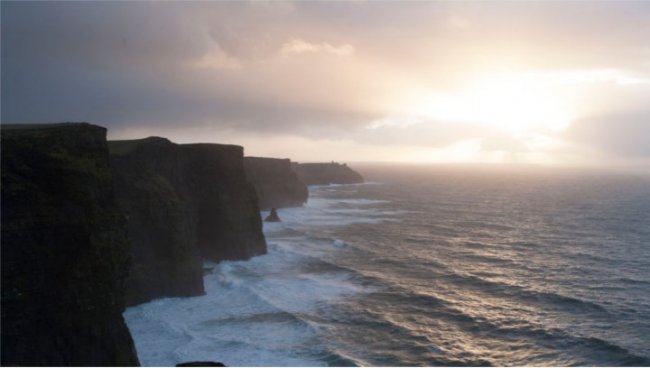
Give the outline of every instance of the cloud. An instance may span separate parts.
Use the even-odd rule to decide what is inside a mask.
[[[196,60],[191,60],[188,64],[192,67],[198,68],[217,69],[242,69],[242,64],[238,59],[231,56],[224,52],[218,44],[215,44],[213,49],[205,53],[200,59]]]
[[[155,126],[211,124],[239,129],[282,132],[294,130],[307,135],[336,131],[338,126],[362,124],[365,119],[375,116],[374,107],[359,102],[359,96],[371,93],[374,86],[360,86],[341,93],[345,80],[358,73],[362,65],[349,62],[314,59],[308,64],[283,58],[278,51],[289,37],[283,33],[266,37],[264,24],[257,23],[273,14],[279,16],[271,24],[291,16],[291,8],[250,4],[195,5],[183,6],[177,3],[86,3],[3,4],[2,22],[3,122],[32,122],[66,120],[84,120],[115,127],[138,124]],[[351,54],[355,48],[345,43],[335,46],[327,42],[312,44],[293,38],[294,51],[311,44],[315,53],[343,56]]]
[[[621,112],[613,114],[588,117],[577,121],[567,133],[568,137],[577,142],[597,150],[605,156],[615,156],[621,158],[627,158],[650,157],[650,110]]]
[[[643,148],[625,147],[624,141],[650,146],[638,136],[646,132],[640,112],[617,125],[622,116],[647,104],[650,66],[646,35],[650,33],[650,6],[645,3],[509,3],[487,4],[480,2],[250,2],[2,2],[2,122],[41,122],[83,120],[108,126],[113,131],[216,132],[212,141],[218,141],[225,130],[244,140],[249,134],[271,142],[273,137],[292,136],[305,142],[346,140],[346,150],[356,141],[370,158],[371,147],[395,153],[410,145],[415,151],[441,149],[462,141],[480,141],[484,150],[509,151],[541,150],[544,139],[512,140],[489,127],[469,127],[423,117],[414,120],[405,107],[420,94],[444,92],[456,89],[474,75],[497,68],[512,70],[516,66],[539,71],[540,78],[560,77],[554,71],[563,71],[578,84],[594,84],[592,95],[583,105],[586,115],[595,117],[577,123],[572,132],[560,138],[620,154],[648,154]],[[196,132],[196,140],[205,140],[207,135]],[[613,137],[606,132],[620,128]]]
[[[352,54],[354,51],[354,47],[348,44],[344,44],[339,46],[333,46],[325,42],[318,43],[316,44],[307,42],[301,39],[292,39],[282,45],[280,52],[282,55],[287,56],[308,53],[316,53],[323,52],[333,54],[339,56],[346,56]]]

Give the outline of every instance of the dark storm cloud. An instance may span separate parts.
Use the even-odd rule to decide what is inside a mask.
[[[190,44],[175,30],[176,22],[159,12],[160,26],[168,22],[168,27],[152,27],[145,3],[113,4],[103,3],[43,2],[18,3],[2,3],[3,85],[3,121],[41,121],[74,120],[117,121],[128,117],[139,109],[145,110],[170,97],[160,80],[147,73],[147,64],[162,59],[177,59],[197,52],[198,46]]]
[[[188,124],[207,119],[248,128],[264,128],[267,122],[279,129],[285,124],[307,122],[310,108],[279,106],[271,99],[250,94],[238,96],[237,71],[211,70],[209,76],[186,67],[186,63],[199,59],[215,47],[215,38],[223,41],[223,47],[241,57],[252,56],[254,46],[247,47],[244,38],[253,39],[255,34],[237,38],[234,33],[220,32],[218,27],[195,21],[189,13],[177,12],[178,6],[171,4],[134,2],[124,3],[33,2],[29,3],[3,3],[2,21],[3,121],[23,122],[69,120],[90,120],[116,126],[123,124]],[[319,122],[325,118],[340,118],[341,112],[315,111],[326,115],[311,117],[310,121]],[[265,123],[259,126],[249,126],[257,121]]]

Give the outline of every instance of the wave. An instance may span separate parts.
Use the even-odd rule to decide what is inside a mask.
[[[563,295],[558,293],[542,291],[537,291],[525,288],[521,286],[497,282],[486,281],[480,278],[471,276],[460,276],[472,284],[479,284],[483,290],[488,291],[492,294],[500,295],[516,299],[525,302],[529,302],[546,306],[560,308],[567,312],[575,314],[581,314],[586,312],[604,314],[610,314],[606,308],[597,303]]]
[[[452,304],[435,296],[411,292],[398,288],[366,296],[369,301],[353,309],[362,309],[365,316],[349,322],[361,326],[368,331],[380,331],[400,339],[408,339],[411,347],[430,340],[417,332],[421,331],[430,334],[432,326],[454,325],[463,333],[454,337],[447,336],[445,340],[470,342],[462,334],[470,334],[475,344],[489,346],[490,341],[498,341],[503,346],[512,344],[529,352],[524,356],[519,357],[514,349],[511,357],[506,352],[497,352],[493,355],[484,351],[479,355],[461,360],[455,360],[444,354],[441,359],[448,359],[447,364],[477,365],[471,362],[478,362],[482,365],[525,364],[536,364],[554,365],[612,365],[641,366],[650,364],[649,358],[633,354],[628,350],[614,343],[594,337],[573,335],[564,330],[556,328],[547,328],[523,322],[516,327],[507,327],[466,313]],[[556,356],[552,358],[542,351],[553,351]],[[437,327],[442,330],[449,331],[449,327]],[[395,301],[399,301],[399,306],[395,306]],[[432,341],[441,341],[435,337]],[[521,347],[522,341],[527,346]]]
[[[322,362],[301,357],[288,355],[286,351],[292,346],[297,346],[313,338],[315,334],[313,330],[255,296],[242,290],[230,291],[222,288],[216,296],[213,289],[205,297],[160,299],[149,303],[127,309],[124,315],[133,336],[141,364],[145,366],[172,366],[183,361],[204,360],[221,361],[229,365],[292,365],[321,366]]]
[[[317,200],[305,207],[278,210],[282,223],[264,223],[269,253],[246,261],[205,262],[213,271],[204,277],[206,296],[192,298],[171,298],[158,300],[128,309],[124,315],[131,330],[142,365],[172,365],[185,360],[217,360],[230,365],[321,366],[326,364],[345,365],[359,365],[364,363],[352,355],[337,351],[336,347],[326,348],[319,338],[322,327],[318,315],[324,306],[346,296],[362,292],[362,275],[327,260],[333,252],[350,247],[347,242],[340,238],[310,235],[310,229],[323,228],[362,222],[377,222],[369,217],[373,211],[343,211],[330,208],[337,205],[372,206],[385,201]]]
[[[617,282],[619,282],[627,284],[638,285],[650,285],[650,281],[646,280],[632,279],[634,278],[626,277],[620,277],[622,278],[617,278],[612,281]]]
[[[312,187],[309,202],[303,207],[278,210],[282,223],[263,223],[270,253],[245,262],[210,264],[215,271],[205,276],[207,296],[193,298],[161,300],[126,311],[129,326],[136,330],[134,337],[144,365],[171,365],[181,360],[218,360],[230,365],[333,365],[337,366],[430,365],[649,365],[645,347],[647,324],[638,325],[638,331],[624,332],[618,321],[630,327],[647,316],[647,281],[642,273],[623,270],[600,281],[593,265],[610,265],[610,253],[593,251],[588,245],[609,251],[609,243],[596,243],[594,238],[583,238],[578,242],[565,230],[542,223],[539,227],[520,229],[516,217],[507,222],[492,217],[489,206],[476,209],[476,198],[462,194],[463,203],[444,203],[444,194],[430,195],[444,205],[434,206],[418,193],[376,195],[388,187]],[[553,269],[553,277],[543,278],[549,271],[544,266],[555,259],[586,268]],[[593,285],[575,285],[587,276],[595,281]],[[622,298],[631,291],[638,292],[638,299]],[[563,272],[569,272],[567,280],[561,278]],[[366,192],[371,198],[358,198]]]

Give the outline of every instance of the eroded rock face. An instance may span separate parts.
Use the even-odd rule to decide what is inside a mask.
[[[111,152],[111,160],[115,181],[116,195],[119,204],[127,216],[127,230],[132,243],[132,263],[127,284],[126,305],[135,305],[161,297],[203,295],[203,268],[200,253],[196,243],[196,220],[187,200],[179,194],[170,180],[180,159],[177,146],[163,138],[149,138],[144,140],[123,142],[110,142]]]
[[[124,217],[115,204],[104,128],[83,123],[33,126],[2,126],[2,143],[2,300],[2,365],[55,366],[138,366],[137,355],[129,332],[122,317],[124,306],[123,282],[128,271],[129,245],[124,229]]]
[[[332,162],[330,163],[306,163],[302,164],[298,163],[292,163],[292,168],[296,173],[301,181],[308,185],[348,184],[363,183],[364,181],[363,177],[355,171],[350,168],[345,164],[341,164]]]
[[[117,191],[120,205],[129,213],[129,233],[133,243],[133,268],[128,284],[128,301],[130,305],[165,296],[199,295],[203,293],[202,277],[203,273],[201,257],[215,261],[228,260],[241,260],[266,253],[266,248],[255,190],[245,177],[243,166],[243,149],[239,146],[212,144],[177,145],[164,138],[151,137],[139,140],[110,142],[111,155],[118,186]]]
[[[261,209],[266,210],[271,208],[300,207],[307,201],[308,191],[306,186],[298,177],[291,167],[291,163],[289,159],[264,158],[258,157],[244,157],[244,163],[245,171],[248,178],[255,188],[259,201],[259,205]]]
[[[203,257],[213,261],[230,260],[243,260],[266,253],[266,243],[262,230],[262,221],[260,216],[257,196],[254,188],[245,176],[243,164],[243,150],[242,146],[212,144],[186,144],[180,146],[183,159],[182,166],[184,174],[176,183],[179,189],[190,201],[197,214],[197,232],[199,248]]]

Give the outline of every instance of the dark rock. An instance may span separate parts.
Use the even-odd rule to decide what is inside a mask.
[[[291,167],[291,163],[289,159],[264,158],[259,157],[244,157],[244,167],[247,176],[255,188],[259,201],[259,205],[261,209],[266,210],[271,208],[300,207],[307,201],[308,194],[308,190],[305,184],[298,179],[298,177]]]
[[[174,165],[177,160],[177,146],[162,138],[149,138],[143,140],[123,142],[109,142],[111,153],[111,163],[115,179],[116,195],[120,206],[128,216],[127,227],[128,233],[133,245],[132,252],[133,263],[128,277],[126,300],[128,305],[135,305],[160,297],[204,295],[202,262],[196,242],[196,222],[187,200],[180,195],[171,183],[169,176],[161,174],[161,166],[170,165],[167,171],[172,174],[175,170]],[[132,149],[127,149],[129,144],[133,145]]]
[[[355,171],[350,168],[345,164],[340,164],[333,162],[329,163],[307,163],[303,164],[297,163],[292,163],[292,168],[296,173],[301,181],[307,185],[349,184],[359,183],[363,183],[364,181],[363,177]]]
[[[239,146],[212,144],[177,145],[164,138],[151,137],[147,139],[109,142],[112,160],[118,180],[118,192],[121,206],[129,212],[129,233],[134,243],[134,265],[129,284],[129,304],[137,304],[157,297],[168,296],[197,295],[203,293],[201,256],[214,261],[229,260],[242,260],[266,253],[266,248],[255,190],[246,178],[243,167],[243,148]]]
[[[41,366],[138,366],[135,348],[122,316],[124,308],[123,281],[127,272],[130,246],[124,232],[124,217],[114,203],[112,183],[104,128],[83,123],[34,126],[3,126],[1,132],[2,170],[1,174],[2,230],[1,365]]]
[[[176,367],[226,367],[223,363],[219,362],[205,361],[195,361],[191,362],[185,362],[177,364]]]
[[[243,150],[242,146],[211,144],[181,144],[183,176],[176,176],[175,184],[181,193],[190,199],[191,207],[196,211],[198,220],[197,229],[198,243],[202,256],[212,261],[231,260],[245,260],[257,255],[261,255],[267,252],[265,239],[262,230],[262,223],[255,189],[247,179],[243,167]]]
[[[275,208],[273,208],[270,212],[270,214],[266,217],[264,221],[269,222],[279,222],[281,221],[277,213]]]

